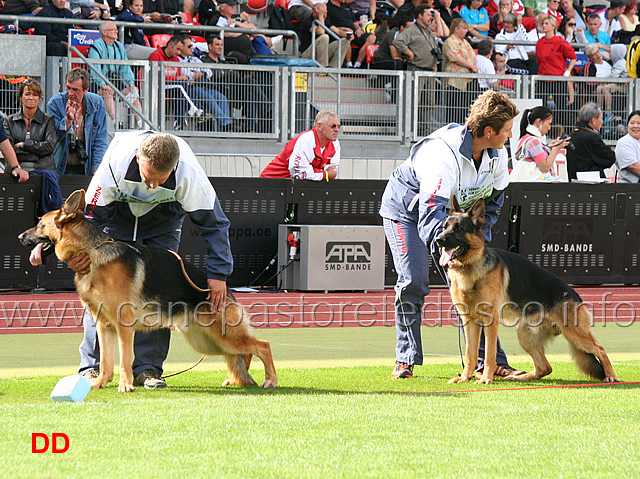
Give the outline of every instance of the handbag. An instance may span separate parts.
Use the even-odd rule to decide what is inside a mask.
[[[530,138],[526,138],[521,144],[514,157],[515,164],[510,174],[509,179],[510,182],[530,182],[545,181],[556,182],[561,180],[558,177],[554,176],[549,173],[543,173],[538,167],[536,162],[526,160],[525,156],[526,152],[526,144]]]

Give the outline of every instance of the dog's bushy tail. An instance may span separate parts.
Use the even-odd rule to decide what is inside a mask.
[[[250,364],[251,355],[247,356],[239,354],[227,354],[225,357],[228,370],[228,378],[231,384],[244,386],[247,385],[255,385],[255,382],[248,371],[247,358]]]
[[[580,370],[592,378],[602,380],[606,378],[605,372],[603,366],[593,353],[588,353],[580,349],[573,344],[569,343],[574,360]]]

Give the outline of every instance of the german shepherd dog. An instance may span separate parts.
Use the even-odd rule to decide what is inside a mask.
[[[485,333],[485,367],[478,383],[492,384],[496,361],[498,322],[516,326],[520,345],[534,360],[534,370],[524,374],[508,376],[507,379],[523,381],[539,379],[551,373],[552,368],[545,356],[544,347],[548,340],[562,333],[570,344],[573,357],[580,369],[590,377],[611,382],[618,381],[609,359],[603,347],[597,344],[591,330],[592,316],[577,293],[557,277],[516,253],[485,247],[483,232],[485,205],[484,199],[478,199],[467,213],[463,213],[454,196],[451,213],[435,243],[441,248],[440,266],[448,266],[451,294],[462,323],[466,339],[465,364],[461,377],[452,378],[449,383],[467,382],[474,376],[482,327]]]
[[[113,379],[115,343],[117,336],[120,356],[120,374],[118,392],[134,391],[132,365],[134,331],[174,326],[182,332],[194,350],[206,355],[225,355],[229,375],[223,385],[246,385],[255,384],[247,369],[253,354],[261,359],[265,367],[265,379],[261,387],[277,387],[277,378],[269,343],[255,338],[251,333],[247,312],[229,293],[222,311],[213,312],[205,289],[197,289],[190,284],[188,278],[199,288],[207,288],[206,274],[185,262],[186,276],[182,270],[179,259],[170,251],[139,246],[113,240],[84,217],[85,190],[77,190],[70,195],[61,209],[45,214],[36,226],[18,236],[24,246],[35,246],[31,254],[31,264],[40,264],[43,257],[54,249],[59,260],[66,261],[82,253],[87,254],[92,262],[90,272],[86,274],[75,273],[74,281],[81,301],[97,322],[97,330],[100,347],[100,366],[99,375],[92,384],[92,388],[102,388]]]

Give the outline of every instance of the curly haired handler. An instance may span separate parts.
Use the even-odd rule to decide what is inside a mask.
[[[391,378],[412,378],[414,365],[423,365],[423,356],[420,327],[424,298],[429,292],[428,281],[429,269],[428,254],[432,255],[435,265],[439,264],[440,252],[434,240],[441,232],[452,196],[456,195],[462,208],[470,207],[480,196],[486,199],[486,215],[483,230],[487,241],[491,240],[491,227],[497,220],[504,198],[503,191],[508,184],[507,154],[503,144],[510,138],[513,119],[519,112],[507,95],[490,90],[482,94],[473,105],[466,125],[450,124],[434,132],[413,147],[406,162],[394,170],[383,195],[380,213],[398,276],[395,288],[395,315],[397,339],[396,350],[396,364]],[[509,366],[507,358],[498,341],[496,377],[520,373]],[[480,347],[478,370],[483,369],[484,351],[484,335]],[[440,272],[447,281],[445,273],[440,267]]]

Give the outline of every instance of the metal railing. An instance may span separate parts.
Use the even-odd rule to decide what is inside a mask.
[[[254,29],[242,28],[228,28],[213,26],[207,26],[183,24],[157,23],[142,23],[114,21],[119,29],[119,38],[122,43],[124,40],[124,29],[126,28],[156,31],[181,33],[185,31],[199,35],[210,33],[218,33],[224,43],[224,32],[245,33],[250,35],[261,34],[267,36],[274,36],[281,35],[286,38],[291,38],[293,41],[293,48],[294,54],[298,55],[299,45],[299,38],[296,32],[292,30],[285,30],[258,28]],[[18,30],[21,21],[24,23],[34,23],[65,24],[71,27],[78,26],[85,26],[92,27],[96,30],[105,20],[72,19],[31,16],[0,15],[0,23],[13,23]]]

